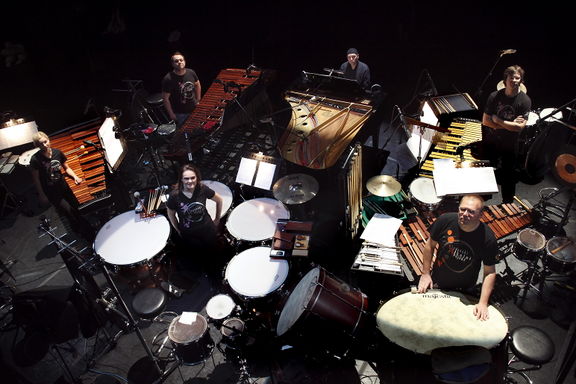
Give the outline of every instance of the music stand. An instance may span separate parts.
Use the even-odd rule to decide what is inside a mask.
[[[242,156],[235,181],[238,183],[266,190],[270,190],[278,169],[277,164],[277,159],[270,156],[266,156],[261,153],[252,153],[243,158]]]

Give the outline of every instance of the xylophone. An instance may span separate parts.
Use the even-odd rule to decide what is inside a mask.
[[[423,252],[424,246],[429,237],[428,227],[435,221],[436,217],[432,216],[423,220],[419,217],[408,219],[401,225],[398,234],[399,240],[401,247],[401,253],[416,275],[422,275],[423,259]],[[513,204],[489,205],[485,206],[482,214],[481,221],[485,223],[491,228],[495,235],[496,239],[500,239],[525,227],[532,223],[532,219],[531,212],[522,205]]]
[[[185,158],[187,150],[194,152],[201,148],[207,140],[211,133],[215,132],[220,128],[225,110],[236,97],[248,87],[257,81],[260,76],[260,71],[253,70],[233,69],[222,69],[218,75],[206,92],[199,103],[181,127],[175,133],[171,143],[170,151],[166,154],[168,157]]]
[[[99,139],[97,133],[102,123],[98,118],[70,130],[50,137],[52,147],[59,149],[66,155],[68,164],[78,176],[85,180],[80,184],[76,185],[70,177],[64,178],[72,190],[80,206],[87,204],[94,200],[99,199],[106,193],[105,164],[102,155],[92,146],[85,145],[83,141],[90,141],[99,146]]]
[[[427,158],[422,165],[419,175],[425,177],[432,178],[432,172],[434,168],[433,159],[451,159],[458,161],[461,159],[457,152],[458,147],[480,141],[482,140],[481,124],[479,121],[460,118],[456,118],[450,125],[447,133],[442,134]],[[475,163],[481,161],[473,156],[470,149],[467,148],[463,150],[463,159],[467,162]]]

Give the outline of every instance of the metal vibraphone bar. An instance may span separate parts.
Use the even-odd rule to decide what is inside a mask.
[[[431,178],[434,168],[433,159],[452,159],[457,161],[461,160],[457,152],[458,147],[482,140],[481,122],[474,120],[459,118],[453,121],[450,125],[447,133],[441,135],[440,139],[436,144],[423,164],[419,174],[421,176]],[[463,157],[464,161],[476,162],[482,159],[476,159],[472,154],[469,148],[463,150]]]
[[[425,244],[429,237],[428,227],[435,221],[436,217],[432,216],[424,220],[419,217],[411,218],[404,221],[398,232],[399,244],[401,248],[401,253],[416,275],[422,275],[423,259],[423,252]],[[500,239],[504,237],[520,230],[532,223],[532,219],[531,212],[524,207],[514,203],[509,204],[493,205],[485,206],[482,213],[481,221],[488,225],[495,234],[496,239]]]

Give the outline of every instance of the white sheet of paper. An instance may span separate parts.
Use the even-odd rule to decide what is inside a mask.
[[[252,185],[252,183],[256,169],[257,161],[255,160],[242,157],[240,163],[238,173],[235,181],[241,184]]]
[[[437,196],[454,195],[477,193],[498,193],[498,186],[496,181],[493,167],[476,167],[474,168],[434,169],[433,174]]]
[[[453,160],[454,159],[434,159],[433,162],[435,171],[437,169],[451,169],[455,168],[455,164]]]
[[[257,175],[254,184],[255,187],[263,189],[270,190],[273,180],[273,178],[275,173],[276,165],[271,163],[260,162]]]
[[[183,312],[181,316],[180,317],[178,322],[183,324],[190,325],[195,322],[197,317],[197,313],[195,312]]]
[[[367,241],[390,246],[395,246],[395,236],[403,220],[401,220],[384,214],[376,213],[371,219],[361,235],[361,239]]]

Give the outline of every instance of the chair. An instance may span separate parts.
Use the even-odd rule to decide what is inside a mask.
[[[509,376],[516,374],[521,376],[530,384],[534,383],[526,373],[527,372],[540,369],[543,364],[547,363],[553,358],[555,351],[555,347],[553,342],[547,334],[539,329],[531,326],[520,326],[512,331],[509,337],[509,351],[512,355],[508,362],[507,373],[506,371],[505,382],[516,382]],[[529,366],[517,368],[511,366],[517,363],[523,363]]]

